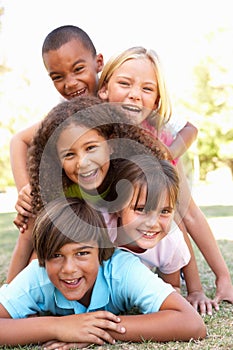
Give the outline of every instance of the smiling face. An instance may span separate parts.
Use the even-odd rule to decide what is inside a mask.
[[[72,40],[63,45],[58,50],[51,50],[43,54],[43,61],[49,75],[53,82],[56,89],[64,98],[69,100],[76,96],[83,95],[95,95],[97,90],[98,74],[103,69],[103,58],[101,54],[94,56],[91,51],[84,47],[81,41],[73,39]]]
[[[160,240],[166,236],[170,229],[172,220],[174,215],[174,209],[170,205],[167,190],[164,196],[161,196],[158,207],[155,209],[146,210],[147,192],[146,185],[140,188],[139,186],[135,188],[134,193],[130,202],[120,213],[122,229],[119,229],[118,244],[126,246],[131,250],[137,252],[143,251],[154,247]]]
[[[99,265],[98,250],[96,242],[90,242],[86,243],[70,243],[66,244],[59,249],[59,251],[55,252],[51,258],[45,261],[45,266],[50,280],[61,293],[69,300],[77,300],[84,305],[88,306],[90,302],[92,290],[95,283],[98,272]]]
[[[63,168],[67,176],[75,183],[79,184],[84,190],[91,191],[98,188],[103,182],[106,176],[110,166],[110,159],[111,149],[104,137],[99,134],[97,130],[75,125],[71,125],[61,133],[57,143],[57,152]]]
[[[100,90],[98,93],[101,99],[111,102],[120,102],[124,104],[124,108],[129,111],[131,119],[137,124],[141,123],[148,115],[149,112],[157,108],[158,94],[158,85],[155,70],[151,61],[146,58],[140,58],[136,59],[134,58],[128,60],[123,63],[114,71],[109,80]]]

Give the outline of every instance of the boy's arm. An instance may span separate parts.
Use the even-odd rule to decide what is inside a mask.
[[[28,148],[37,129],[40,124],[40,122],[36,123],[31,126],[19,132],[12,137],[10,144],[10,156],[11,166],[15,182],[16,187],[19,192],[29,182],[27,170],[27,154]]]
[[[127,330],[124,334],[110,332],[115,339],[125,341],[141,342],[144,340],[157,341],[161,342],[178,340],[187,341],[191,339],[203,339],[206,335],[206,328],[201,317],[187,301],[177,292],[172,292],[165,300],[161,306],[159,311],[154,313],[148,314],[138,315],[120,316],[121,320],[120,324]]]
[[[172,143],[169,147],[169,149],[172,155],[172,158],[175,159],[183,155],[196,139],[197,138],[198,130],[194,125],[189,122],[187,122],[185,126],[181,129]]]
[[[145,340],[163,341],[176,340],[180,340],[187,341],[191,339],[200,339],[206,337],[206,328],[201,317],[182,296],[173,291],[165,300],[162,305],[159,312],[144,315],[116,316],[106,311],[100,311],[83,314],[58,317],[35,317],[23,319],[9,319],[10,315],[6,311],[0,303],[0,345],[20,345],[40,343],[55,339],[59,341],[68,342],[84,343],[84,342],[102,345],[106,342],[114,344],[114,339],[126,341],[141,342]]]
[[[125,330],[119,322],[120,321],[119,317],[107,311],[100,311],[74,315],[55,317],[48,316],[46,317],[33,317],[18,319],[12,319],[4,307],[0,303],[0,345],[20,345],[44,343],[44,342],[57,340],[57,341],[69,343],[91,343],[102,345],[107,342],[111,344],[114,344],[114,339],[110,334],[110,330],[115,332],[114,334],[125,332]]]

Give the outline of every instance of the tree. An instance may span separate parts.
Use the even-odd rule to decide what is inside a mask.
[[[233,175],[233,131],[232,127],[233,103],[233,78],[232,62],[226,54],[225,60],[219,57],[219,50],[212,52],[211,56],[208,55],[200,60],[199,64],[194,67],[194,78],[196,82],[195,87],[191,101],[183,101],[183,105],[190,110],[200,116],[199,123],[199,130],[197,143],[197,147],[200,165],[200,178],[204,180],[207,172],[214,170],[223,164],[229,166]],[[223,42],[227,42],[224,37],[225,31],[220,31],[218,34]],[[210,41],[214,40],[215,36],[211,35]]]

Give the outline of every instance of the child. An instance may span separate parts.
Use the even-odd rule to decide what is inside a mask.
[[[142,152],[155,155],[161,158],[168,157],[167,150],[160,141],[153,139],[149,133],[134,125],[130,125],[123,111],[116,106],[112,106],[108,103],[104,104],[96,97],[87,97],[78,97],[62,103],[55,106],[44,119],[33,140],[29,155],[30,184],[32,189],[32,211],[36,215],[44,205],[55,198],[60,197],[64,192],[66,196],[81,196],[87,199],[95,195],[99,205],[106,206],[106,198],[111,194],[111,184],[116,173],[118,162],[123,158]],[[27,232],[19,235],[12,257],[8,272],[7,281],[11,281],[28,263],[32,252],[31,230],[34,223],[31,219]]]
[[[116,340],[140,342],[147,340],[158,341],[181,340],[185,341],[203,339],[206,335],[206,328],[200,316],[183,297],[176,293],[172,287],[164,282],[141,263],[139,259],[130,253],[118,250],[114,252],[105,227],[103,218],[83,201],[79,199],[60,198],[47,205],[37,218],[33,233],[33,239],[38,258],[29,264],[10,284],[2,286],[0,290],[0,345],[19,345],[43,343],[43,347],[62,344],[70,348],[77,346],[82,347],[94,344],[102,345],[106,342],[114,344]],[[128,312],[135,306],[139,308],[141,315],[125,315],[115,316],[123,312]],[[27,317],[37,315],[41,317]]]
[[[12,162],[16,162],[18,159],[18,166],[12,166],[13,172],[15,176],[16,184],[22,179],[21,185],[17,186],[19,190],[19,197],[16,206],[17,211],[24,217],[31,217],[31,198],[30,193],[31,191],[30,186],[26,185],[28,181],[28,176],[26,170],[26,150],[33,136],[35,129],[31,130],[29,128],[27,133],[27,131],[19,133],[13,138],[11,144],[12,152],[11,156]],[[220,258],[219,262],[214,260],[216,255],[209,252],[208,240],[206,240],[204,232],[203,235],[199,235],[198,240],[202,240],[201,244],[203,251],[203,253],[213,269],[218,279],[217,281],[216,302],[225,299],[233,303],[233,289],[231,284],[229,284],[230,277],[225,264],[218,249],[216,251],[216,245],[214,248]],[[172,149],[176,142],[176,149],[185,149],[183,139],[185,142],[189,142],[191,128],[194,132],[196,130],[188,124],[183,128],[179,127],[181,138],[177,137],[170,147],[174,157],[178,155]],[[165,101],[169,101],[168,97],[166,93],[166,89],[164,85],[163,77],[160,73],[160,68],[158,72],[159,81],[162,81],[159,85],[160,95],[161,99],[159,109],[160,114],[164,114],[168,118],[170,114],[171,110],[169,111],[168,105],[163,102]],[[15,223],[20,229],[23,233],[27,226],[21,219],[16,218]],[[201,228],[210,230],[204,216],[199,209],[199,220],[203,220],[203,224]],[[65,65],[65,61],[62,60],[64,53],[62,49],[67,47],[62,44],[59,58],[61,67]],[[208,235],[212,243],[213,241],[212,232],[207,232],[207,237]],[[150,87],[145,86],[145,90],[149,91]],[[193,138],[195,138],[195,132],[191,133]],[[26,172],[26,178],[23,176]],[[65,34],[61,32],[61,36]],[[68,39],[67,44],[70,43]],[[47,60],[50,59],[48,55]],[[196,235],[194,231],[193,236]],[[214,267],[217,263],[218,266]]]
[[[96,95],[97,90],[98,74],[103,69],[103,58],[102,54],[97,54],[93,43],[88,35],[81,28],[70,25],[66,25],[57,28],[48,34],[43,43],[42,52],[43,61],[46,69],[53,82],[55,87],[62,97],[69,100],[76,96],[85,95]],[[11,164],[15,182],[19,195],[19,201],[16,205],[16,210],[23,216],[28,217],[32,216],[30,212],[30,199],[31,201],[29,182],[26,166],[27,149],[35,132],[41,123],[39,122],[28,128],[21,131],[14,135],[11,141]],[[17,225],[21,223],[16,219],[15,224]]]
[[[128,159],[135,155],[145,154],[152,154],[162,159],[166,159],[166,152],[162,152],[157,140],[149,133],[134,124],[130,125],[128,119],[125,120],[124,110],[118,105],[109,103],[97,104],[95,98],[81,97],[59,105],[53,109],[45,119],[33,140],[29,153],[30,166],[29,171],[33,197],[32,204],[33,212],[36,214],[44,204],[59,196],[64,192],[65,196],[81,197],[98,207],[104,215],[112,237],[112,232],[116,231],[116,223],[110,214],[121,210],[122,196],[115,184],[115,179],[119,170],[119,163],[124,159]],[[203,314],[211,312],[211,302],[203,292],[197,270],[192,267],[191,283],[187,284],[188,296],[196,301],[195,307]],[[98,152],[101,144],[105,145],[103,154],[111,154],[111,160],[101,156]],[[27,239],[27,234],[19,235],[21,241]],[[14,264],[19,272],[19,264]],[[82,109],[87,106],[88,100],[89,108]],[[92,133],[95,129],[94,140]],[[22,265],[22,257],[19,261]],[[91,103],[96,104],[90,107]],[[107,172],[106,165],[109,167]],[[91,135],[91,142],[89,141]]]
[[[114,57],[106,64],[102,72],[99,82],[99,95],[103,100],[113,102],[120,102],[124,104],[124,108],[128,110],[132,119],[149,129],[154,135],[159,136],[163,133],[169,140],[167,145],[175,156],[181,156],[194,140],[190,136],[190,127],[176,130],[176,136],[174,141],[170,136],[163,132],[163,126],[167,124],[171,115],[171,107],[159,60],[157,55],[153,50],[148,51],[141,47],[133,47]],[[181,195],[179,209],[180,215],[188,232],[194,240],[204,256],[206,260],[216,276],[216,292],[214,305],[217,310],[217,303],[222,300],[226,300],[233,303],[233,288],[229,272],[218,246],[205,217],[200,209],[192,199],[187,181],[182,171],[182,167],[179,160],[178,165],[181,181]],[[158,121],[150,111],[156,111],[156,115],[162,120]],[[150,113],[142,113],[144,107]],[[157,130],[155,125],[160,125]],[[180,137],[178,137],[178,131],[180,131]],[[194,301],[190,300],[191,303],[197,303]]]
[[[130,192],[126,200],[123,204],[123,209],[118,212],[118,227],[117,236],[110,238],[122,249],[127,250],[138,256],[142,262],[150,268],[157,268],[157,271],[164,281],[171,284],[178,292],[180,288],[180,269],[187,265],[190,259],[190,252],[185,242],[182,232],[175,225],[173,220],[174,216],[174,212],[178,196],[179,186],[179,181],[177,173],[172,165],[168,161],[155,158],[148,155],[140,155],[129,160],[122,161],[118,168],[118,172],[116,176],[116,182],[118,185],[118,193],[126,193]],[[126,183],[121,181],[126,179]],[[130,183],[130,187],[126,186]]]

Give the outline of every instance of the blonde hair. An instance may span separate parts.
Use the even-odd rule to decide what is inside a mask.
[[[115,70],[119,68],[123,63],[131,59],[149,59],[153,64],[157,79],[158,83],[158,90],[159,100],[158,107],[156,111],[160,118],[158,126],[157,122],[156,125],[159,129],[163,125],[168,122],[171,116],[172,112],[172,108],[170,99],[164,78],[162,67],[160,60],[157,54],[154,50],[148,50],[143,47],[139,46],[130,48],[117,55],[111,57],[104,67],[99,80],[98,89],[99,90],[106,84],[108,83],[111,77]],[[154,125],[153,117],[155,113],[153,113],[148,117],[148,121],[153,125]]]

